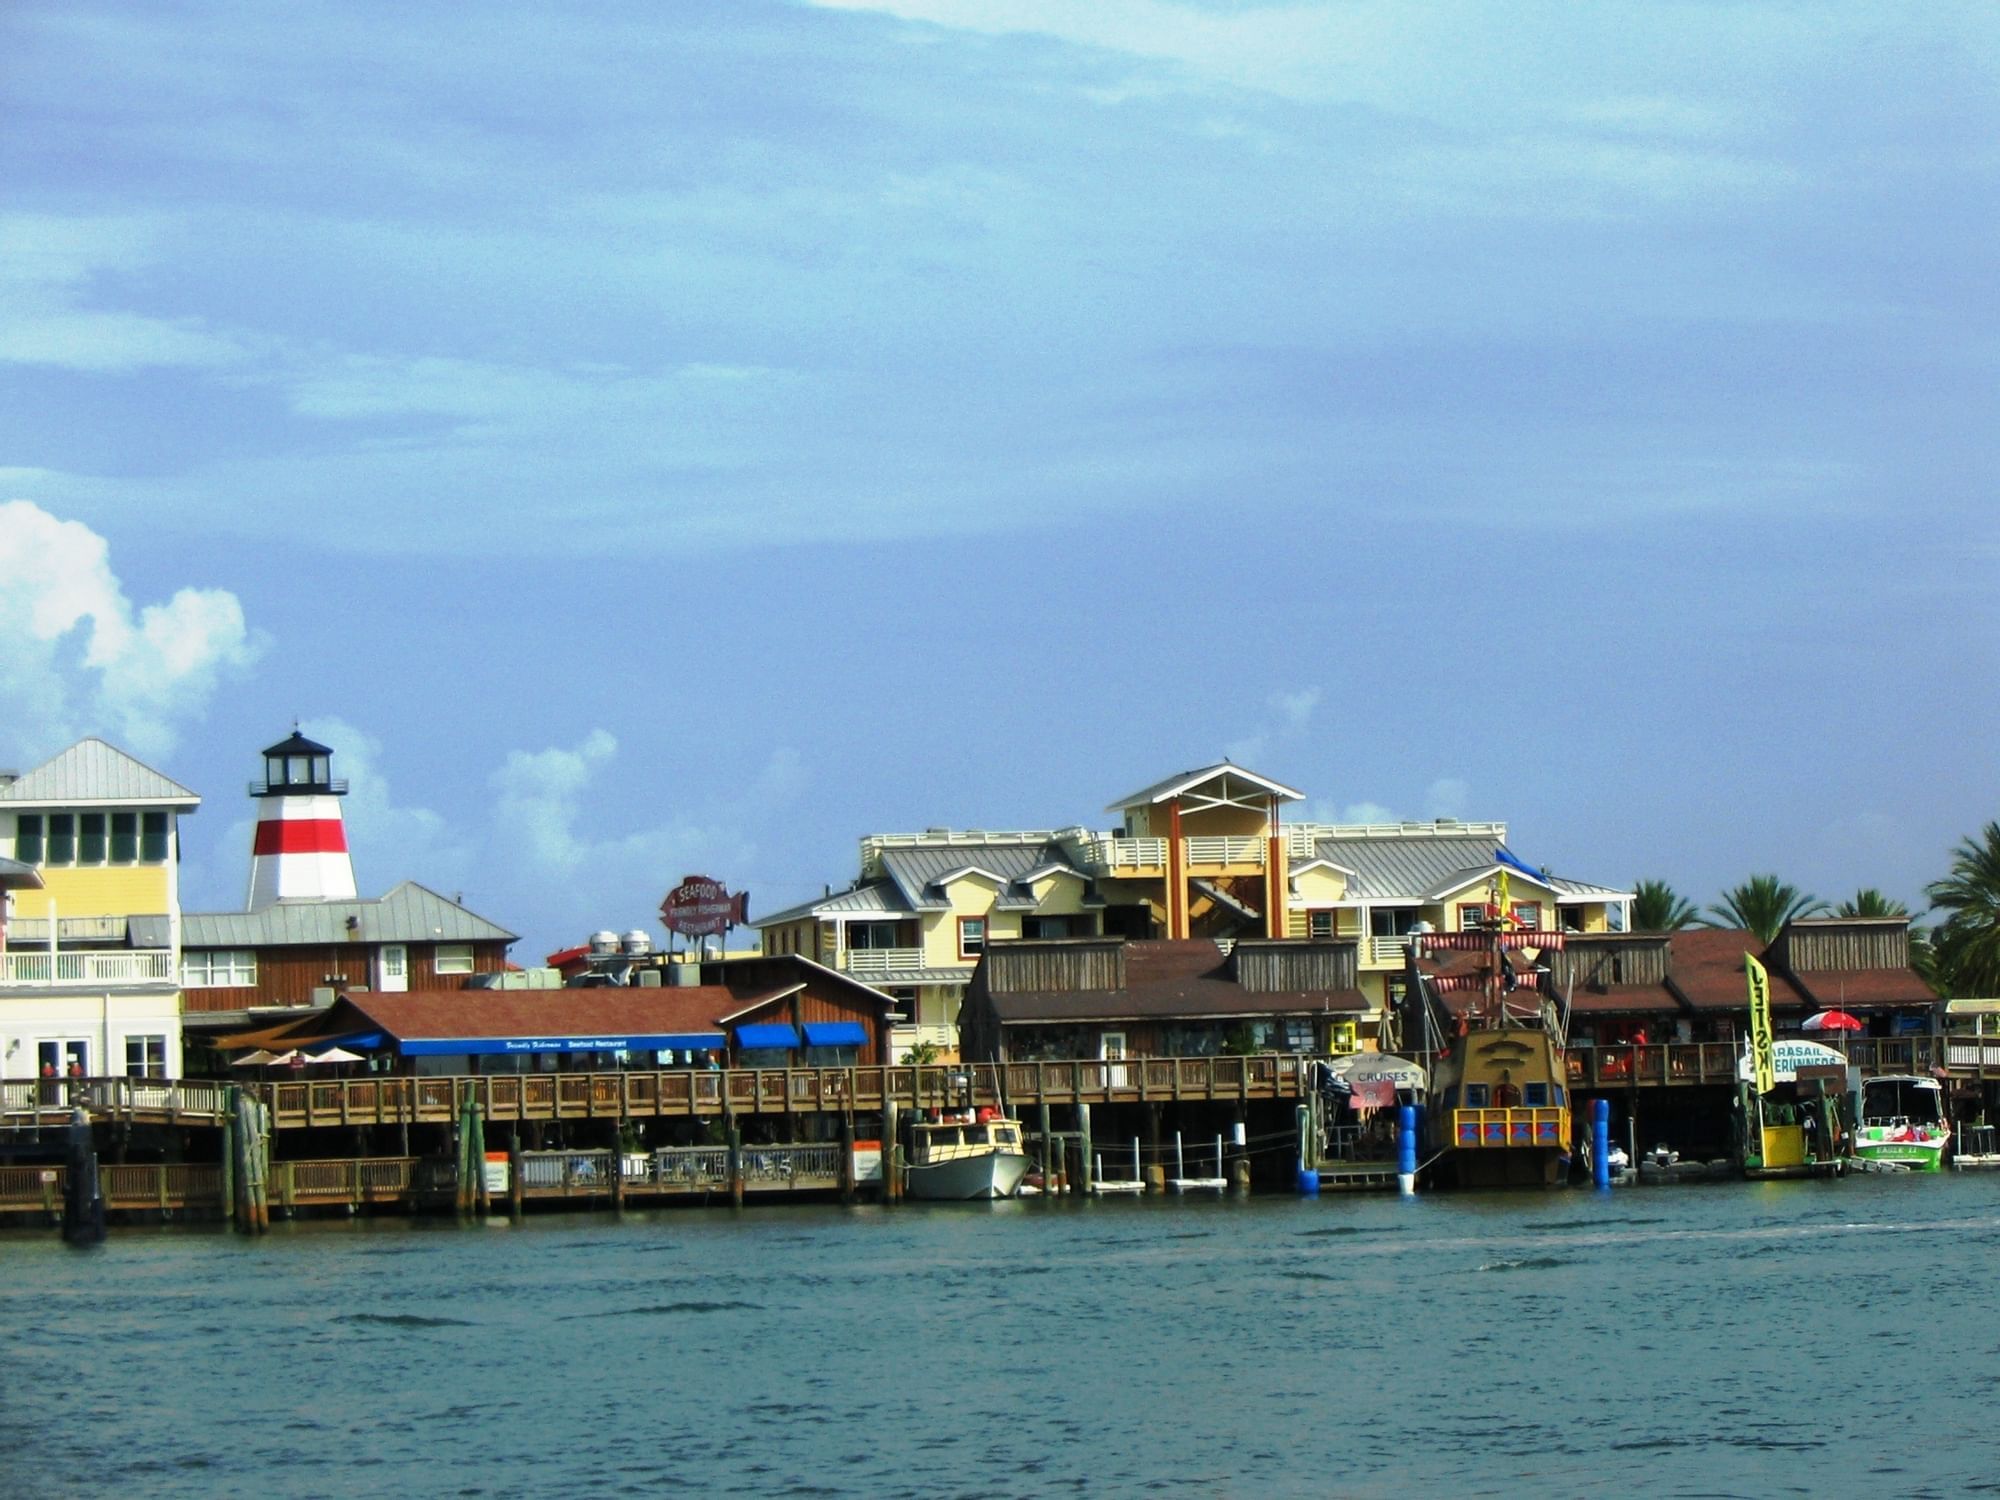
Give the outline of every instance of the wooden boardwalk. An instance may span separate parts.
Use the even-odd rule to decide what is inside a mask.
[[[373,1075],[347,1079],[294,1078],[242,1082],[270,1107],[275,1129],[455,1123],[468,1096],[491,1123],[876,1113],[891,1103],[900,1109],[990,1107],[1020,1112],[1048,1105],[1286,1101],[1301,1098],[1310,1059],[1288,1053],[1253,1056],[876,1067],[401,1076]],[[120,1078],[0,1082],[0,1131],[10,1136],[58,1130],[80,1106],[94,1123],[175,1127],[219,1127],[231,1085],[225,1081]],[[1568,1062],[1571,1089],[1591,1092],[1729,1085],[1736,1079],[1739,1042],[1571,1047]],[[2000,1082],[2000,1038],[1926,1037],[1848,1040],[1844,1049],[1865,1075],[1944,1072],[1960,1082]]]
[[[629,1153],[606,1151],[521,1152],[522,1197],[526,1204],[554,1202],[604,1206],[675,1200],[729,1200],[731,1190],[729,1148],[702,1146]],[[268,1198],[275,1214],[329,1209],[452,1212],[456,1199],[456,1164],[434,1158],[386,1157],[273,1161]],[[192,1164],[101,1165],[100,1184],[108,1211],[117,1214],[164,1214],[213,1219],[223,1218],[223,1179],[220,1165]],[[838,1192],[844,1187],[838,1142],[743,1146],[741,1165],[745,1197]],[[52,1166],[0,1166],[0,1219],[57,1221],[61,1213],[67,1168]],[[506,1211],[505,1187],[491,1195],[496,1212]]]

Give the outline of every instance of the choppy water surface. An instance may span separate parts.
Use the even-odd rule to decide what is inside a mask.
[[[815,1496],[1518,1493],[1731,1495],[2000,1492],[2000,1326],[1991,1272],[2000,1248],[2000,1177],[1905,1178],[1515,1195],[867,1207],[757,1207],[461,1227],[386,1220],[280,1226],[256,1244],[208,1230],[123,1229],[98,1251],[68,1251],[47,1234],[0,1235],[7,1313],[0,1339],[0,1489],[19,1495],[455,1495],[704,1493]]]

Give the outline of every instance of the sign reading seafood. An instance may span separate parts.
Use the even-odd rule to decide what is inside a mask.
[[[691,875],[685,877],[665,898],[660,908],[662,922],[670,931],[689,937],[723,934],[729,927],[747,923],[747,892],[730,893],[722,883],[705,876]]]

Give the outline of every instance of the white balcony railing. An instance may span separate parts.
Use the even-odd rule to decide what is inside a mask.
[[[169,950],[123,950],[106,952],[60,951],[52,955],[45,951],[11,951],[0,956],[0,983],[23,985],[100,985],[167,981],[173,976],[173,956]]]
[[[1187,859],[1191,866],[1246,865],[1264,866],[1266,851],[1266,839],[1255,836],[1203,836],[1187,838],[1186,843]]]
[[[960,1043],[958,1028],[952,1025],[903,1023],[892,1026],[889,1035],[889,1061],[892,1066],[903,1063],[914,1048],[927,1044],[936,1050],[941,1057],[955,1057]]]
[[[923,948],[894,948],[848,949],[841,967],[847,972],[857,977],[885,976],[925,968]]]
[[[1367,954],[1369,962],[1376,965],[1402,966],[1412,940],[1410,935],[1396,936],[1371,936],[1367,941]]]

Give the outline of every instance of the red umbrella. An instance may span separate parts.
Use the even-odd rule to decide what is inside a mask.
[[[1859,1032],[1865,1029],[1865,1024],[1847,1012],[1839,1010],[1829,1010],[1813,1014],[1802,1023],[1802,1031],[1836,1031]]]

